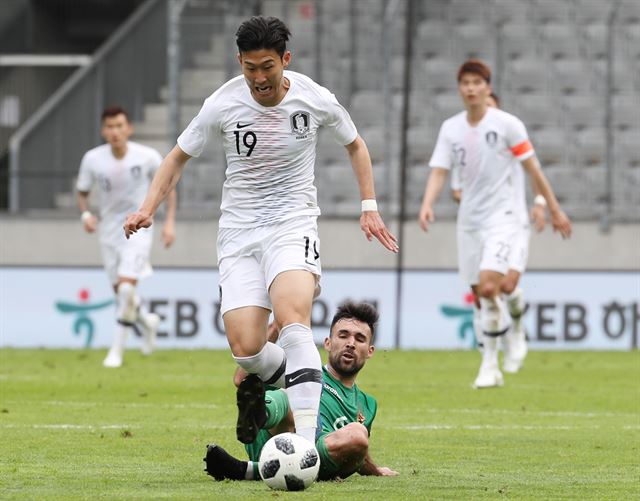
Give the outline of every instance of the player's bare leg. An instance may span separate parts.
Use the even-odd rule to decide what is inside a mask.
[[[501,284],[501,289],[505,296],[508,310],[512,320],[512,327],[507,333],[504,338],[505,344],[505,354],[503,362],[503,368],[505,372],[513,373],[518,372],[523,363],[528,351],[525,331],[522,322],[522,316],[524,312],[524,302],[522,290],[518,286],[519,280],[521,275],[517,270],[510,269]]]
[[[316,275],[304,270],[291,270],[279,274],[273,281],[269,291],[274,310],[275,322],[280,333],[279,342],[286,354],[287,362],[285,384],[295,424],[296,432],[314,444],[320,396],[322,388],[321,358],[313,339],[310,324],[312,304],[316,287]]]
[[[481,366],[477,377],[474,383],[474,388],[481,388],[499,386],[503,385],[503,378],[498,366],[498,338],[506,333],[510,324],[509,315],[505,304],[501,297],[500,285],[503,275],[495,271],[489,270],[481,270],[479,283],[475,290],[479,297],[481,306],[480,312],[483,341],[483,354]]]

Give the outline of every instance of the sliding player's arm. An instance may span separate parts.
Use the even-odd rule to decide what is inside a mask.
[[[359,473],[362,475],[385,476],[395,476],[399,475],[399,473],[387,467],[377,466],[372,459],[368,452],[365,457],[363,466],[360,468]]]

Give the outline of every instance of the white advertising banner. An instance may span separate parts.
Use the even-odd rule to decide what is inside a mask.
[[[101,268],[60,268],[0,267],[0,347],[108,347],[115,328],[113,292]],[[524,319],[532,349],[592,349],[627,350],[637,347],[640,324],[640,272],[535,272],[524,275],[522,285],[528,306]],[[147,307],[161,316],[158,348],[228,348],[219,314],[218,273],[213,269],[180,269],[160,268],[138,287]],[[399,347],[407,349],[468,349],[474,347],[471,300],[456,271],[406,271],[402,277],[402,300],[400,310]],[[350,270],[324,270],[322,280],[322,293],[313,305],[312,322],[315,339],[319,342],[325,337],[336,306],[346,299],[371,302],[379,308],[380,316],[376,345],[380,348],[394,348],[396,341],[396,274],[392,271]],[[139,336],[132,335],[131,347],[139,346]]]

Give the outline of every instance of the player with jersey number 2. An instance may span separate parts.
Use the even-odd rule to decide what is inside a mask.
[[[541,169],[523,123],[516,117],[499,109],[488,106],[487,99],[491,92],[491,71],[482,61],[468,60],[458,70],[458,89],[466,110],[448,119],[442,124],[430,164],[431,170],[427,183],[419,216],[420,227],[426,231],[434,219],[433,206],[444,184],[447,173],[453,166],[459,170],[463,194],[458,214],[457,227],[458,259],[461,276],[469,284],[480,299],[480,322],[483,335],[483,360],[473,387],[480,388],[503,385],[503,378],[498,366],[497,340],[510,329],[511,320],[507,307],[501,295],[501,283],[508,270],[511,247],[518,237],[519,224],[513,176],[515,163],[520,162],[549,205],[552,227],[566,239],[571,233],[571,221],[561,209],[552,189]]]
[[[205,100],[201,110],[178,139],[177,144],[164,160],[141,207],[125,221],[125,233],[128,237],[151,224],[156,208],[175,185],[188,160],[200,155],[208,141],[215,138],[223,141],[227,162],[226,178],[223,188],[217,245],[222,315],[227,337],[234,359],[248,374],[237,390],[238,419],[236,429],[237,438],[244,443],[252,443],[267,419],[264,401],[264,383],[286,388],[297,433],[314,443],[322,381],[321,360],[310,329],[312,303],[319,286],[321,271],[317,219],[320,213],[314,182],[315,150],[319,128],[324,127],[346,148],[359,186],[362,203],[360,225],[369,241],[375,236],[389,251],[398,252],[397,240],[387,229],[377,209],[371,161],[367,148],[346,111],[329,91],[303,75],[286,69],[291,61],[291,53],[285,48],[291,32],[278,18],[255,16],[242,23],[235,35],[242,74],[230,80]],[[280,334],[279,345],[267,341],[267,327],[271,309]]]

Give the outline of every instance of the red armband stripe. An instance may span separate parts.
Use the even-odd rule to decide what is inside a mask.
[[[533,149],[532,145],[529,140],[525,140],[525,141],[517,145],[510,148],[511,152],[515,155],[514,156],[518,157],[526,153],[527,153]]]

